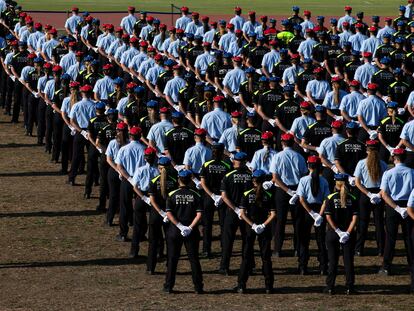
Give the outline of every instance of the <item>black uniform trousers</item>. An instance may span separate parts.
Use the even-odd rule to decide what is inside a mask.
[[[340,253],[340,248],[342,245],[344,267],[346,279],[346,284],[347,288],[352,289],[354,285],[355,281],[354,260],[355,234],[354,232],[351,234],[349,240],[344,244],[339,243],[339,236],[331,229],[329,229],[326,234],[326,243],[328,254],[328,275],[326,279],[326,284],[329,289],[334,289],[337,274],[339,257]]]
[[[61,153],[62,153],[61,160],[61,172],[65,174],[67,173],[68,169],[68,165],[72,158],[73,146],[73,137],[71,134],[71,129],[65,124],[64,123],[62,136]]]
[[[405,219],[402,218],[401,215],[392,208],[386,205],[385,210],[386,235],[383,262],[383,268],[387,270],[391,268],[392,263],[395,252],[395,246],[397,238],[398,230],[399,225],[401,225],[402,233],[405,247],[407,251],[407,261],[409,264],[413,261],[411,254],[408,250],[410,245],[409,238],[411,223],[409,216]],[[407,201],[396,201],[395,203],[401,207],[407,207]]]
[[[155,272],[158,257],[157,255],[158,253],[160,258],[164,252],[164,245],[165,241],[164,236],[165,235],[166,236],[169,226],[174,226],[169,223],[164,223],[160,215],[154,215],[158,214],[155,210],[151,210],[150,215],[150,219],[148,227],[148,246],[147,267],[147,271]],[[167,246],[167,256],[168,254],[168,244]],[[165,232],[163,236],[163,231]]]
[[[46,105],[45,124],[45,147],[46,151],[51,152],[53,145],[53,134],[54,112],[53,108],[49,105]]]
[[[99,162],[100,154],[99,152],[94,145],[91,144],[88,149],[87,162],[87,171],[85,183],[85,194],[91,194],[95,176],[99,173]]]
[[[24,126],[27,133],[28,119],[28,100],[29,94],[32,95],[29,91],[25,86],[22,86],[22,107],[24,123]]]
[[[7,78],[6,93],[5,100],[5,113],[11,115],[11,110],[13,98],[14,90],[14,83],[15,83],[11,78]]]
[[[260,251],[260,255],[262,260],[262,272],[265,279],[265,287],[270,290],[273,289],[274,283],[274,275],[272,267],[271,254],[271,248],[272,234],[270,226],[266,227],[264,232],[258,235],[252,230],[250,226],[245,223],[246,230],[245,241],[245,247],[243,251],[242,258],[238,280],[238,285],[243,288],[245,288],[249,275],[250,271],[249,267],[251,267],[253,263],[251,261],[254,256],[254,244],[257,236]]]
[[[137,196],[134,206],[133,221],[133,230],[131,248],[131,252],[135,253],[139,253],[139,243],[142,239],[146,232],[148,227],[147,220],[147,212],[150,207],[149,205],[145,203],[142,199]]]
[[[109,167],[110,167],[106,160],[106,156],[104,152],[103,154],[100,155],[99,170],[100,177],[99,200],[99,208],[103,210],[105,209],[106,205],[106,201],[108,197],[109,189],[108,181],[107,178]]]
[[[37,112],[37,123],[38,121],[37,127],[37,131],[38,143],[43,143],[43,140],[45,136],[46,128],[46,110],[47,106],[45,102],[42,98],[40,98],[38,103]]]
[[[18,122],[20,112],[21,106],[22,108],[23,98],[22,94],[23,92],[23,86],[20,81],[16,79],[14,83],[14,97],[12,113],[12,121],[14,122]]]
[[[56,164],[59,160],[59,159],[61,152],[62,145],[63,129],[64,122],[61,115],[59,113],[55,112],[53,114],[53,141],[52,156],[52,160],[56,162]]]
[[[166,280],[163,288],[173,289],[175,283],[177,267],[181,251],[182,246],[184,243],[190,263],[192,272],[192,280],[196,290],[203,290],[203,280],[201,267],[199,259],[199,244],[200,234],[198,228],[194,228],[188,237],[183,237],[177,227],[173,225],[170,225],[167,231],[167,237],[168,258]]]
[[[73,181],[74,182],[77,175],[82,162],[82,160],[84,156],[84,149],[86,145],[87,147],[88,141],[78,132],[74,135],[73,142],[73,150],[71,167],[69,175],[69,181]]]
[[[111,166],[108,171],[107,179],[108,181],[109,193],[108,208],[106,218],[107,224],[108,222],[111,226],[112,225],[114,217],[116,213],[119,209],[120,201],[120,184],[121,182],[119,178],[119,172],[115,171]]]
[[[26,128],[28,133],[31,135],[33,131],[33,128],[34,124],[37,124],[37,113],[39,101],[40,100],[33,95],[34,94],[29,94],[27,100],[27,126]]]
[[[287,215],[289,210],[291,216],[294,234],[293,241],[294,250],[298,250],[298,240],[297,236],[299,231],[298,227],[299,225],[299,220],[297,216],[299,206],[298,204],[292,205],[288,203],[291,198],[292,197],[280,188],[278,186],[276,189],[275,197],[277,217],[276,218],[274,234],[274,251],[279,252],[280,254],[285,238],[285,230],[287,219]],[[289,189],[296,190],[297,186],[289,186]]]
[[[6,108],[6,100],[7,92],[8,76],[3,67],[1,65],[0,70],[1,79],[0,82],[0,88],[1,92],[0,101],[0,105],[2,108]]]
[[[378,254],[383,254],[384,252],[385,235],[384,220],[384,203],[382,202],[379,204],[372,204],[369,197],[368,197],[361,192],[359,200],[359,213],[357,231],[356,251],[361,252],[363,255],[365,242],[367,238],[368,229],[370,220],[371,211],[373,212],[375,228],[376,228],[375,232]],[[368,191],[372,193],[377,193],[381,190],[378,188],[369,188]]]
[[[309,249],[311,234],[311,230],[314,224],[314,219],[300,206],[300,210],[298,213],[299,220],[298,243],[299,244],[298,255],[299,267],[305,269],[307,268],[310,255],[309,253]],[[315,236],[317,244],[318,250],[318,255],[319,267],[321,271],[325,271],[327,267],[327,253],[325,240],[326,238],[326,219],[325,219],[319,227],[314,227],[315,231]],[[320,204],[309,204],[309,207],[315,212],[319,213],[321,206]]]
[[[327,167],[323,167],[322,171],[322,175],[328,182],[330,193],[333,193],[334,191],[335,184],[334,175],[335,174],[331,169]]]
[[[128,233],[129,229],[128,225],[133,223],[133,210],[132,206],[133,194],[133,188],[131,184],[127,180],[123,178],[121,182],[120,189],[120,207],[119,218],[120,236],[126,237]]]
[[[203,252],[211,253],[212,238],[212,234],[214,215],[216,208],[219,216],[219,221],[222,235],[222,228],[223,230],[224,218],[223,211],[226,209],[225,204],[220,204],[217,208],[214,204],[214,202],[211,197],[204,193],[203,198],[203,214],[202,219],[203,229],[202,227],[203,233]]]

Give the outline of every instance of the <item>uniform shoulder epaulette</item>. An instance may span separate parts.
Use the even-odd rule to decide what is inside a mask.
[[[167,72],[163,72],[161,73],[160,73],[158,77],[161,77],[165,75],[166,73]]]
[[[330,199],[335,195],[339,193],[338,192],[334,192],[334,193],[328,195],[327,198]]]
[[[388,121],[391,117],[388,117],[384,118],[382,121],[381,119],[381,124],[383,124]]]
[[[206,162],[202,165],[205,167],[206,167],[210,164],[216,160],[211,160]]]
[[[165,133],[166,136],[170,134],[171,132],[175,130],[175,128],[172,128]]]
[[[182,88],[179,90],[179,93],[182,93],[188,88],[186,87]]]
[[[228,177],[238,171],[236,170],[234,170],[230,172],[225,175],[225,177]]]
[[[203,101],[199,103],[199,106],[201,106],[207,101]]]
[[[271,92],[271,90],[269,90],[265,92],[261,95],[265,95]]]
[[[345,54],[343,53],[339,54],[336,58],[338,58],[342,56],[343,55]]]
[[[266,194],[271,198],[273,195],[271,192],[265,191]]]
[[[400,123],[404,124],[405,122],[401,119],[398,117],[396,117],[396,121],[397,119]]]
[[[308,126],[309,130],[310,129],[316,125],[318,123],[316,122],[313,123],[309,125]]]
[[[248,80],[244,81],[240,84],[243,85],[244,85],[248,83]]]
[[[197,192],[192,189],[188,189],[199,197],[201,197],[201,195]]]
[[[97,118],[98,117],[94,117],[90,119],[90,121],[91,123],[95,121]]]
[[[155,177],[150,181],[153,183],[155,183],[160,177],[160,175],[159,175]]]
[[[184,127],[181,129],[185,130],[190,133],[193,134],[193,131],[185,127]]]
[[[249,130],[249,128],[243,130],[238,134],[241,135],[245,133],[245,132]]]
[[[246,191],[242,194],[245,196],[246,196],[254,190],[255,189],[251,189]]]
[[[350,139],[345,139],[345,140],[339,143],[338,145],[340,145],[348,141]]]
[[[217,62],[213,61],[215,62],[211,62],[207,65],[209,66],[212,66]]]
[[[174,190],[168,193],[168,196],[171,196],[178,191],[179,191],[179,189],[175,189],[177,190]]]
[[[232,166],[228,163],[224,161],[221,161],[221,163],[227,167],[229,170],[231,167]]]
[[[288,100],[286,100],[284,101],[278,105],[278,107],[282,107],[284,104],[288,102]]]
[[[140,119],[140,123],[142,123],[144,119],[148,117],[149,116],[145,116]]]

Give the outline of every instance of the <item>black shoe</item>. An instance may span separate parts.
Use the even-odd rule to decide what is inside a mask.
[[[197,289],[195,289],[195,293],[199,295],[204,294],[205,293],[203,289],[201,288]]]
[[[239,286],[234,287],[233,290],[238,293],[242,294],[246,293],[246,288],[243,286],[237,285]]]
[[[222,275],[229,276],[230,274],[229,270],[224,268],[220,268],[218,271],[218,273]]]
[[[126,237],[119,234],[118,234],[115,239],[116,241],[121,242],[126,242],[127,238],[126,240]]]
[[[389,270],[385,269],[386,268],[381,268],[378,272],[379,275],[389,276],[390,274]]]
[[[173,293],[173,290],[169,288],[165,287],[164,286],[162,291],[165,293],[169,294]]]
[[[266,294],[271,294],[275,293],[275,292],[274,288],[267,288],[266,290]]]
[[[298,251],[296,250],[294,250],[294,257],[298,257]]]
[[[90,199],[91,198],[91,194],[89,193],[84,193],[84,199]]]
[[[78,184],[74,183],[76,182],[72,180],[68,180],[67,183],[67,184],[71,186],[75,186]]]
[[[281,256],[280,252],[276,251],[272,253],[272,256],[276,258],[282,257]]]
[[[39,146],[44,146],[45,145],[44,142],[40,141],[38,141],[37,144]]]
[[[320,275],[322,275],[326,276],[328,273],[327,272],[327,268],[321,268],[320,271]]]
[[[346,295],[355,295],[359,293],[353,288],[348,288],[346,291]]]
[[[299,267],[298,270],[299,275],[306,275],[308,274],[307,269],[308,268]]]
[[[66,170],[61,170],[57,173],[60,175],[67,175],[68,173],[68,171]]]
[[[99,206],[101,205],[97,205],[96,210],[98,212],[102,212],[102,213],[106,212],[106,208],[104,207]]]
[[[363,257],[363,255],[364,257],[363,252],[359,251],[356,251],[355,254],[355,256],[359,257]]]
[[[326,287],[325,289],[324,287],[323,293],[329,295],[333,295],[335,294],[334,290],[328,287]]]
[[[133,259],[137,259],[138,257],[139,250],[134,250],[136,249],[132,250],[132,248],[129,254],[129,258]]]

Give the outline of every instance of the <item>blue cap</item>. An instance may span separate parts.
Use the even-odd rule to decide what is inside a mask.
[[[338,174],[334,174],[334,179],[337,181],[346,181],[348,180],[348,176],[347,174],[339,173]]]
[[[246,118],[247,117],[250,118],[248,117],[252,118],[256,116],[256,115],[255,111],[251,112],[247,112],[246,114]]]
[[[171,59],[167,59],[164,63],[165,66],[171,67],[175,65],[176,63],[175,61]]]
[[[184,178],[188,178],[192,176],[192,172],[193,171],[189,170],[183,169],[185,170],[181,170],[178,174],[179,177]]]
[[[264,41],[265,39],[266,38],[262,36],[258,36],[256,40],[259,41]]]
[[[391,60],[390,58],[385,56],[386,57],[381,58],[380,63],[384,64],[388,64],[392,61]]]
[[[276,83],[280,81],[280,78],[275,76],[273,76],[269,78],[269,82],[276,82]]]
[[[241,161],[243,161],[247,159],[247,154],[244,152],[237,152],[234,156],[234,160]]]
[[[91,65],[99,65],[100,61],[96,59],[93,59],[91,63]]]
[[[194,39],[194,34],[190,33],[185,33],[186,38],[189,39]]]
[[[224,20],[219,20],[218,24],[221,25],[226,25],[226,21]]]
[[[71,76],[69,74],[65,73],[63,74],[62,74],[60,78],[62,79],[60,80],[71,80]]]
[[[262,76],[259,78],[259,82],[268,82],[268,78],[266,76]]]
[[[203,38],[203,37],[199,35],[195,35],[194,37],[194,41],[195,40],[201,41]]]
[[[224,150],[224,146],[225,147],[223,143],[221,143],[213,142],[212,147],[212,149],[217,150]]]
[[[402,37],[398,37],[395,39],[395,43],[404,43],[405,41],[406,40]]]
[[[388,33],[388,32],[384,34],[383,37],[384,38],[388,38],[388,39],[392,37],[391,33]]]
[[[269,21],[271,23],[275,23],[276,21],[276,19],[272,18],[270,18]]]
[[[222,56],[223,55],[223,51],[219,50],[215,50],[214,53],[215,56]]]
[[[289,20],[285,19],[281,21],[281,25],[286,26],[288,26],[290,24]]]
[[[145,92],[145,88],[141,86],[138,86],[134,88],[134,93],[139,94],[143,93]]]
[[[265,176],[266,175],[265,171],[261,170],[262,169],[258,169],[254,171],[252,175],[253,178],[260,178]]]
[[[310,58],[304,58],[303,63],[307,64],[311,64],[312,63],[312,59]]]
[[[183,113],[178,111],[175,111],[171,114],[172,118],[177,119],[181,119],[185,116],[184,115]]]
[[[293,27],[294,31],[295,30],[301,31],[302,30],[302,26],[298,24],[295,24]]]
[[[204,87],[204,91],[207,92],[211,92],[215,91],[215,87],[211,85],[207,85]]]
[[[160,157],[158,161],[158,164],[160,165],[167,166],[165,165],[170,165],[171,161],[170,158],[166,157]]]
[[[359,12],[355,15],[359,18],[362,18],[364,16],[364,12]]]
[[[64,35],[62,35],[58,37],[58,40],[62,40],[66,39],[66,36]]]
[[[400,68],[395,68],[393,71],[394,74],[402,74],[403,72],[404,71]]]
[[[346,124],[346,128],[350,129],[354,129],[358,128],[358,124],[356,122],[352,121],[351,121]]]
[[[91,55],[87,55],[86,57],[85,55],[84,61],[86,61],[90,62],[94,60],[94,59]]]
[[[85,13],[84,11],[82,15],[85,17],[86,17],[90,15],[89,12],[85,11]]]
[[[283,89],[284,92],[294,92],[295,87],[293,86],[295,85],[289,84],[288,84],[284,86]]]
[[[292,9],[292,11],[296,12],[300,10],[301,9],[297,6],[293,6]]]
[[[334,34],[330,36],[330,39],[333,41],[339,41],[340,38],[339,35]]]
[[[155,108],[158,104],[158,102],[154,100],[151,100],[147,102],[146,105],[148,108]]]
[[[281,49],[280,49],[279,53],[282,54],[287,54],[288,53],[288,49],[283,48]]]
[[[199,87],[202,86],[203,86],[204,88],[205,84],[203,81],[198,81],[194,84]]]
[[[42,57],[37,57],[35,58],[34,59],[34,63],[43,63],[43,61],[44,61]]]
[[[109,108],[105,113],[107,115],[114,114],[118,114],[118,110],[113,108]]]
[[[64,43],[68,44],[66,43],[69,43],[71,41],[70,38],[66,37],[63,39]]]
[[[405,25],[404,21],[398,21],[397,24],[397,26],[404,26]]]
[[[158,19],[154,19],[153,22],[155,24],[160,24],[160,20]]]
[[[326,18],[323,16],[317,16],[317,20],[323,20]]]
[[[380,20],[379,16],[372,16],[372,21],[375,22],[379,22]]]
[[[27,46],[27,42],[25,41],[19,41],[18,45],[21,46]]]
[[[326,110],[325,106],[321,105],[316,105],[315,107],[315,111],[318,112],[325,112]]]
[[[330,21],[331,24],[337,24],[338,22],[336,18],[331,18]]]
[[[107,106],[106,105],[104,102],[100,101],[96,103],[95,108],[98,109],[103,109]]]
[[[12,40],[16,38],[11,34],[10,33],[6,35],[5,38],[7,40]]]
[[[250,32],[248,35],[248,37],[255,37],[258,35],[254,32]]]
[[[92,24],[96,25],[100,25],[100,20],[96,18],[92,20]]]
[[[398,108],[398,103],[393,101],[392,102],[388,102],[387,104],[387,108],[395,109]]]
[[[249,68],[245,69],[245,73],[254,73],[255,72],[255,68],[253,67],[247,67]]]
[[[404,5],[400,5],[399,7],[399,11],[401,11],[405,12],[406,11],[406,7]]]
[[[225,52],[223,55],[224,58],[232,58],[233,57],[232,53]]]
[[[122,78],[118,77],[116,77],[113,81],[114,84],[117,85],[123,85],[124,81]]]
[[[360,56],[360,51],[354,50],[353,50],[351,54],[354,56]]]
[[[348,41],[344,41],[346,42],[343,42],[343,46],[345,47],[349,47],[352,46],[352,43]]]

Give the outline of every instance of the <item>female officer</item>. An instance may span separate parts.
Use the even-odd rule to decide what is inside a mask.
[[[259,169],[264,171],[268,176],[271,175],[270,170],[270,165],[273,158],[277,153],[272,147],[273,143],[273,138],[274,136],[272,132],[266,130],[261,136],[262,143],[263,147],[262,149],[258,150],[254,153],[253,158],[250,164],[250,167],[254,173],[254,171]]]
[[[356,244],[356,256],[363,256],[364,252],[364,246],[367,235],[371,211],[372,209],[374,216],[374,220],[376,231],[376,238],[378,255],[383,255],[385,239],[384,220],[384,206],[381,202],[380,189],[379,189],[383,173],[387,170],[387,164],[380,159],[379,150],[379,141],[375,140],[368,140],[366,143],[367,158],[359,161],[354,172],[355,181],[356,185],[362,194],[359,199],[359,221],[357,230],[358,232]]]
[[[132,180],[132,185],[137,196],[134,207],[133,230],[130,257],[133,258],[137,258],[139,251],[139,243],[141,239],[145,234],[147,230],[147,224],[146,213],[150,205],[150,200],[147,195],[151,180],[159,174],[157,166],[156,156],[157,150],[151,147],[147,147],[144,152],[144,159],[146,163],[135,171]]]
[[[319,253],[318,258],[320,266],[320,274],[326,274],[327,266],[327,258],[325,240],[325,236],[326,226],[321,215],[323,215],[323,211],[321,208],[323,201],[329,194],[329,188],[327,180],[321,175],[321,159],[316,156],[309,156],[307,160],[310,174],[300,179],[297,191],[301,205],[307,213],[304,213],[303,210],[298,210],[300,224],[298,237],[299,243],[299,248],[298,252],[299,256],[299,274],[303,275],[307,274],[307,269],[309,257],[309,245],[312,225],[314,225],[317,245]]]
[[[254,252],[254,245],[257,235],[259,244],[262,261],[262,272],[265,278],[266,293],[269,294],[273,292],[274,276],[272,268],[271,253],[271,243],[272,237],[271,228],[271,224],[276,216],[274,201],[271,192],[265,191],[261,185],[266,178],[266,172],[260,169],[258,169],[253,172],[252,178],[253,188],[244,192],[240,205],[241,217],[244,221],[246,234],[244,238],[245,246],[243,250],[242,259],[238,280],[238,285],[235,289],[240,293],[244,293],[246,289],[246,285],[249,275],[250,268],[253,264],[252,260]]]
[[[157,250],[159,250],[160,257],[163,256],[164,242],[162,231],[164,228],[164,234],[167,228],[168,219],[165,211],[167,198],[169,193],[178,187],[176,172],[171,165],[171,160],[165,156],[158,159],[158,165],[159,175],[151,180],[148,193],[150,198],[150,205],[153,207],[150,209],[149,222],[149,227],[147,269],[147,273],[152,275],[154,274],[157,262]]]
[[[120,198],[120,182],[118,169],[115,161],[117,154],[120,148],[128,144],[128,126],[122,121],[116,125],[116,138],[110,141],[108,145],[105,153],[107,162],[110,166],[108,173],[109,197],[108,208],[104,225],[108,226],[112,226],[113,220],[115,213],[119,210]]]
[[[329,225],[326,235],[326,243],[328,254],[328,275],[326,281],[326,287],[323,292],[330,295],[334,294],[334,287],[337,274],[338,263],[340,251],[340,245],[342,245],[344,266],[345,270],[347,291],[345,292],[349,295],[355,293],[354,286],[354,250],[355,238],[354,229],[357,223],[358,213],[356,197],[349,192],[347,184],[348,175],[340,173],[334,176],[336,182],[335,187],[337,191],[329,195],[322,206],[327,221]]]

